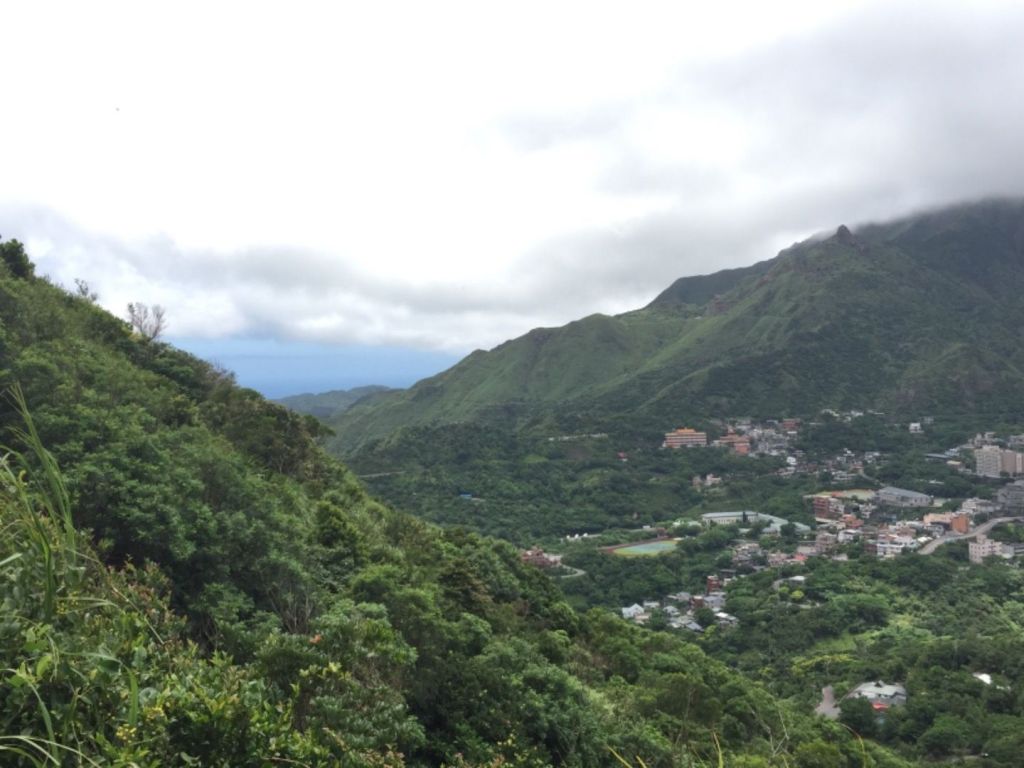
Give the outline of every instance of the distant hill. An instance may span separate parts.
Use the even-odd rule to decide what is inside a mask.
[[[739,414],[765,416],[810,413],[824,407],[870,407],[894,411],[1018,412],[1024,399],[1024,345],[1020,344],[1024,313],[1024,202],[1000,200],[959,206],[850,230],[840,225],[832,236],[811,238],[751,267],[678,280],[645,308],[617,316],[593,315],[560,328],[537,329],[486,352],[475,352],[450,369],[402,391],[375,396],[328,421],[337,434],[330,446],[337,452],[347,452],[404,426],[483,421],[520,428],[529,424],[567,430],[609,427],[658,430],[692,419]]]
[[[277,399],[273,401],[298,413],[310,415],[320,419],[327,420],[339,415],[350,408],[354,404],[368,395],[391,391],[391,388],[378,385],[369,385],[346,390],[336,390],[320,393],[305,393]]]

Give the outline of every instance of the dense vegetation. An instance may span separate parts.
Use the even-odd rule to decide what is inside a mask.
[[[697,451],[663,451],[659,446],[661,435],[644,441],[610,436],[564,440],[483,428],[469,424],[432,428],[414,427],[399,431],[392,438],[372,444],[352,459],[352,464],[378,496],[401,509],[433,521],[464,526],[526,546],[574,533],[599,532],[611,527],[639,527],[706,510],[754,505],[767,512],[804,515],[800,489],[811,490],[816,486],[766,481],[761,476],[780,467],[781,459],[737,457],[720,448]],[[710,473],[731,476],[727,493],[702,494],[693,488],[692,478]]]
[[[19,243],[0,244],[0,382],[13,393],[0,412],[5,442],[16,450],[4,459],[0,507],[0,746],[5,765],[263,766],[276,764],[596,766],[643,759],[648,766],[902,765],[884,749],[859,741],[842,727],[813,719],[684,640],[630,626],[605,610],[575,613],[549,579],[522,563],[512,545],[457,530],[442,531],[369,499],[350,472],[317,449],[318,423],[271,404],[207,364],[138,333],[94,305],[89,291],[69,292],[38,278]]]
[[[842,721],[864,734],[919,760],[983,755],[982,766],[1017,766],[1024,751],[1024,634],[1024,577],[1021,570],[1002,563],[967,566],[965,545],[944,548],[938,556],[907,554],[891,562],[864,557],[843,563],[825,559],[809,561],[804,584],[772,588],[778,573],[766,572],[738,580],[729,587],[729,610],[741,619],[738,627],[703,638],[703,648],[770,687],[775,694],[813,705],[825,685],[834,685],[838,697],[861,682],[878,680],[906,682],[909,703],[878,717],[860,702],[843,702]],[[991,675],[988,682],[973,675]]]

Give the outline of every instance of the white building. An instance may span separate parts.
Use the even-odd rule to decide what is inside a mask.
[[[994,556],[1007,557],[1007,549],[1003,543],[993,540],[980,533],[974,540],[969,542],[969,558],[972,563],[981,564],[987,557]],[[1009,556],[1012,557],[1012,548],[1010,548]]]
[[[892,487],[886,487],[877,491],[875,495],[875,501],[881,505],[904,508],[911,507],[920,507],[929,506],[932,502],[932,497],[928,495],[904,489]]]
[[[975,450],[974,453],[976,464],[976,474],[982,477],[999,478],[1002,470],[1002,450],[997,446],[987,445]]]

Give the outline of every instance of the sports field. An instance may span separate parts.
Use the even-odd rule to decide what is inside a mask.
[[[666,539],[654,541],[645,542],[612,550],[616,555],[629,556],[648,556],[660,554],[671,550],[675,548],[677,544],[676,540]]]

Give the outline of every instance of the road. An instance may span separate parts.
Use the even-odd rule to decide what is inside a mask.
[[[564,578],[562,579],[574,578],[582,576],[586,574],[584,570],[561,564],[561,568],[571,571],[571,573],[559,575],[555,578]]]
[[[940,546],[947,543],[975,538],[978,534],[987,534],[991,529],[1000,524],[1007,522],[1024,520],[1022,516],[1007,516],[992,519],[981,525],[972,532],[965,534],[948,533],[930,542],[917,550],[919,554],[927,555],[932,553]]]

